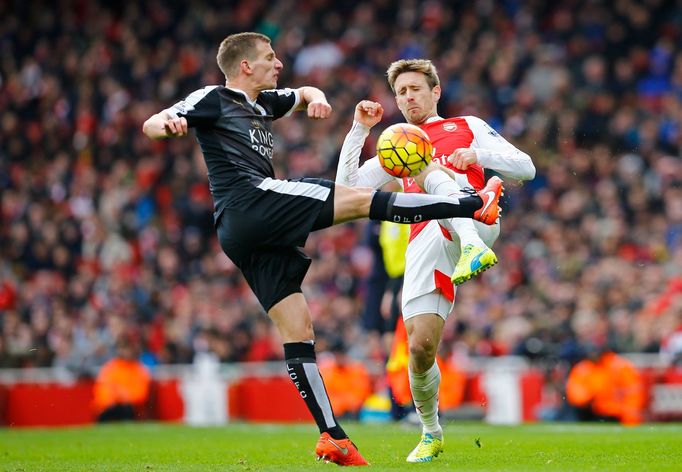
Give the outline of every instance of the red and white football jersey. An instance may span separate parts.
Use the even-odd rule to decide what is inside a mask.
[[[432,160],[460,174],[465,174],[472,187],[477,190],[482,189],[485,185],[484,169],[478,164],[470,166],[464,171],[454,168],[447,158],[458,148],[469,148],[474,140],[474,134],[465,117],[432,120],[420,126],[430,138],[434,151]],[[403,178],[403,187],[405,192],[424,193],[412,178]],[[411,225],[410,240],[411,242],[417,235],[430,222],[426,221]]]

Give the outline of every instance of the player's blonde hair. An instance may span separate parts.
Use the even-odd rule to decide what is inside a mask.
[[[428,84],[431,89],[440,84],[440,82],[435,65],[429,59],[402,59],[391,63],[386,72],[388,82],[391,89],[395,94],[394,84],[399,75],[408,72],[416,72],[424,74]]]
[[[244,32],[233,34],[226,37],[220,44],[216,59],[219,67],[227,79],[236,76],[239,71],[239,65],[243,59],[252,60],[256,59],[256,48],[259,41],[263,42],[270,43],[270,38],[262,34],[253,32]]]

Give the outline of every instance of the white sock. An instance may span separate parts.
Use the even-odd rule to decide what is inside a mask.
[[[449,219],[440,221],[449,231],[458,234],[460,241],[460,245],[463,249],[467,244],[472,244],[479,247],[487,247],[480,237],[472,219],[468,218],[451,218]],[[447,174],[440,170],[429,172],[424,181],[424,188],[427,193],[434,195],[449,196],[461,194],[461,186]]]
[[[434,362],[433,366],[428,370],[421,374],[414,373],[408,368],[410,385],[414,404],[418,415],[423,426],[423,432],[432,434],[434,436],[442,438],[442,429],[438,420],[438,397],[441,375],[437,362]]]

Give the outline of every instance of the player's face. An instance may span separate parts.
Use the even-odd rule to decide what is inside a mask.
[[[276,56],[270,44],[260,40],[257,45],[257,55],[255,60],[248,61],[250,67],[252,72],[251,80],[254,82],[255,86],[258,90],[264,90],[271,89],[276,87],[279,74],[283,67],[282,63]]]
[[[407,121],[412,124],[422,124],[428,118],[437,114],[437,103],[440,96],[440,86],[436,85],[432,90],[429,86],[423,73],[415,72],[406,72],[399,75],[396,79],[394,85],[396,96],[396,101],[399,108]]]

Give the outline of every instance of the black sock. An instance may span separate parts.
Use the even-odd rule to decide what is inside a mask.
[[[302,342],[295,343],[284,343],[284,351],[288,374],[305,402],[314,419],[321,433],[327,432],[335,439],[343,439],[348,436],[338,423],[334,415],[325,386],[316,364],[316,357],[313,344]]]
[[[369,218],[375,220],[392,221],[398,223],[416,223],[427,220],[462,217],[471,217],[482,205],[482,200],[477,194],[464,196],[458,198],[415,193],[396,193],[376,191],[373,196],[370,207]]]

